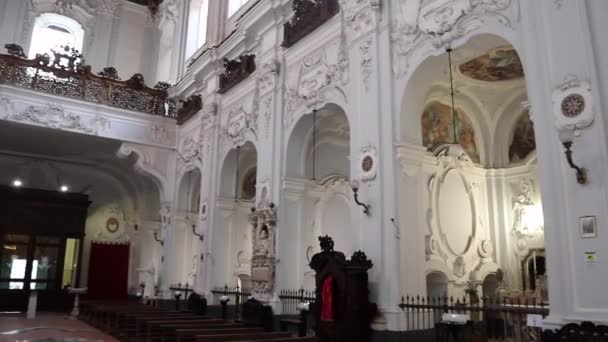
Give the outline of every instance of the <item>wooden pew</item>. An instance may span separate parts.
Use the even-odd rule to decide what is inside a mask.
[[[116,318],[114,325],[110,327],[111,331],[112,327],[117,331],[121,333],[127,333],[127,335],[131,332],[135,333],[139,328],[139,326],[147,321],[157,320],[155,321],[166,320],[192,320],[205,319],[205,317],[195,315],[185,312],[156,312],[152,313],[128,313],[120,315]]]
[[[318,342],[318,341],[317,337],[312,336],[314,337],[302,337],[280,338],[261,340],[251,340],[249,339],[237,341],[240,342]]]
[[[178,342],[196,341],[197,336],[206,335],[224,335],[245,334],[260,333],[264,332],[263,328],[259,327],[247,327],[243,325],[239,327],[227,327],[227,326],[211,329],[204,328],[200,329],[179,329],[175,330],[175,341]]]
[[[174,330],[181,328],[187,329],[190,328],[197,328],[210,327],[222,325],[222,326],[226,323],[221,319],[215,319],[205,318],[207,319],[191,320],[162,320],[148,321],[143,324],[145,328],[141,335],[136,335],[139,336],[144,337],[148,340],[153,339],[157,337],[161,338],[165,336],[173,335]]]
[[[247,340],[257,340],[255,341],[277,338],[286,338],[291,336],[291,333],[287,332],[277,332],[269,333],[264,332],[264,333],[243,334],[221,335],[196,335],[196,342],[229,342]]]
[[[143,339],[147,334],[149,329],[154,326],[161,325],[159,324],[184,323],[191,322],[191,324],[203,324],[203,322],[209,322],[217,324],[222,323],[224,320],[219,320],[211,319],[203,316],[199,316],[185,313],[181,315],[165,315],[143,316],[136,316],[134,319],[134,324],[128,326],[126,337],[127,341],[132,336],[136,338],[136,340]]]

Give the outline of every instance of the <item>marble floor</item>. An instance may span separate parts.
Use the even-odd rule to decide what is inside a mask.
[[[6,315],[0,314],[0,342],[53,342],[57,341],[74,342],[91,342],[96,341],[113,342],[117,342],[118,340],[78,320],[69,319],[65,314],[61,315],[57,314],[43,313],[39,313],[35,319],[29,320],[23,316],[13,315]]]

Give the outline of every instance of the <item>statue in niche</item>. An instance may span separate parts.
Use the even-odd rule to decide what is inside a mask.
[[[533,193],[532,181],[529,179],[523,179],[520,184],[520,193],[517,195],[516,200],[513,206],[513,210],[514,218],[512,231],[523,236],[533,235],[538,229],[542,230],[542,226],[538,227],[533,225],[541,224],[536,216],[543,214],[538,213],[534,203],[531,198]]]

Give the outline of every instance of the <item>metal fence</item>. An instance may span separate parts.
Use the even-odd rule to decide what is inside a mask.
[[[223,287],[215,287],[211,292],[213,295],[213,304],[219,304],[222,297],[227,296],[225,297],[229,298],[228,305],[238,305],[247,301],[247,299],[251,296],[251,292],[246,289],[242,289],[239,287],[229,287],[226,285]]]
[[[528,342],[541,341],[542,328],[528,326],[528,318],[546,317],[550,311],[544,303],[539,303],[506,298],[499,300],[484,298],[478,300],[456,299],[449,297],[434,298],[415,296],[417,297],[403,297],[400,306],[405,315],[405,326],[409,336],[415,337],[422,341],[491,341]],[[462,314],[469,316],[469,322],[461,326],[449,325],[442,321],[443,313]]]
[[[299,303],[313,303],[315,300],[315,290],[308,290],[300,289],[296,290],[292,289],[284,289],[279,291],[279,299],[281,300],[282,308],[282,315],[299,315],[299,312],[297,308]]]

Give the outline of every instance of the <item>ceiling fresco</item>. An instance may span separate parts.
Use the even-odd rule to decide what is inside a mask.
[[[448,144],[453,142],[454,133],[451,107],[437,102],[428,104],[422,115],[422,122],[423,145],[429,148],[433,148],[443,144]],[[476,141],[476,135],[470,120],[467,115],[458,110],[456,112],[456,130],[458,137],[458,142],[467,153],[473,162],[480,163],[479,153]]]
[[[480,56],[470,60],[464,63],[459,66],[460,71],[463,75],[476,80],[490,82],[507,81],[522,78],[524,75],[523,67],[519,56],[512,46],[504,46],[495,48]]]
[[[516,123],[512,141],[509,150],[509,159],[511,163],[515,163],[525,159],[529,154],[535,150],[536,146],[535,139],[534,126],[530,116],[529,112],[524,112],[520,117]]]

